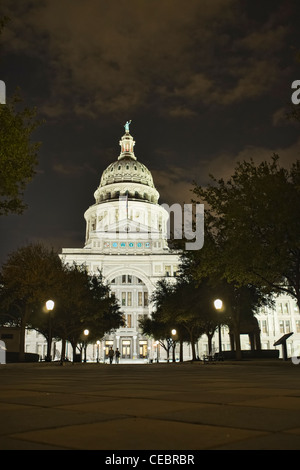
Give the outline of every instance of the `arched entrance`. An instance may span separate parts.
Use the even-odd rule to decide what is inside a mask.
[[[118,348],[121,354],[121,360],[147,360],[149,352],[148,338],[143,335],[139,323],[142,318],[149,315],[149,301],[153,288],[150,284],[148,279],[142,274],[130,269],[125,269],[111,274],[107,279],[110,285],[111,290],[115,295],[119,302],[125,323],[124,327],[119,328],[114,334],[107,335],[105,339],[106,343],[113,341],[114,349]]]

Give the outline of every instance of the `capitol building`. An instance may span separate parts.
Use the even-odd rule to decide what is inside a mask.
[[[121,309],[124,315],[125,325],[116,331],[108,333],[95,344],[89,344],[87,351],[87,361],[106,360],[109,347],[118,348],[121,354],[120,362],[142,362],[166,359],[166,351],[152,339],[144,336],[139,326],[139,321],[142,317],[151,315],[151,306],[149,301],[158,281],[167,276],[171,281],[175,279],[180,261],[178,253],[171,250],[168,245],[168,224],[169,214],[165,207],[159,204],[159,193],[156,188],[150,171],[135,155],[135,142],[129,130],[129,121],[125,125],[125,132],[120,141],[120,155],[103,171],[98,188],[94,193],[95,203],[88,208],[85,213],[86,229],[84,246],[80,248],[63,248],[60,256],[65,263],[72,264],[85,265],[91,274],[100,271],[119,301]],[[263,349],[276,349],[272,346],[283,334],[293,332],[287,344],[289,357],[294,354],[300,355],[300,314],[295,300],[287,296],[276,297],[276,306],[272,309],[266,309],[257,316],[261,334],[261,344]],[[26,337],[26,352],[38,353],[42,359],[46,354],[46,340],[40,333],[28,329]],[[200,358],[207,353],[208,341],[204,335],[198,340],[197,353]],[[221,329],[223,350],[230,350],[230,340],[227,327]],[[52,356],[55,360],[60,358],[60,344],[53,342]],[[241,335],[242,349],[251,349],[247,335]],[[184,348],[184,359],[192,359],[190,347],[187,343]],[[218,352],[219,332],[216,332],[213,342],[213,349]],[[66,350],[67,357],[72,358],[72,347]]]

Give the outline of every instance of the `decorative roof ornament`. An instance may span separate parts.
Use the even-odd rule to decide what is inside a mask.
[[[129,128],[130,124],[133,121],[129,121],[128,120],[124,126],[125,130],[125,134],[121,137],[121,139],[119,143],[121,147],[121,152],[118,158],[118,160],[120,160],[126,158],[136,160],[136,158],[134,154],[134,148],[135,142],[132,136],[129,132]]]
[[[129,133],[129,127],[132,121],[130,120],[131,121],[127,121],[124,126],[126,134],[127,133]]]

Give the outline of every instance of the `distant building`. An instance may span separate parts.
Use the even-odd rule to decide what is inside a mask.
[[[159,204],[159,193],[155,187],[150,170],[136,158],[134,151],[135,142],[129,131],[129,123],[125,124],[125,133],[119,142],[121,149],[118,158],[105,169],[101,177],[99,186],[94,193],[95,203],[87,209],[84,215],[86,222],[85,242],[83,248],[63,248],[61,255],[63,262],[71,264],[86,265],[90,273],[96,273],[100,270],[119,300],[124,316],[126,326],[99,338],[98,344],[89,345],[87,356],[89,360],[102,360],[107,356],[110,346],[120,349],[122,361],[140,361],[161,359],[165,358],[165,352],[150,339],[143,335],[139,327],[139,318],[151,313],[149,301],[158,280],[166,277],[175,279],[180,257],[169,248],[167,240],[167,225],[169,213]],[[285,333],[293,331],[293,335],[288,342],[289,355],[300,354],[300,314],[295,301],[288,296],[281,296],[276,299],[276,310],[265,309],[257,317],[261,333],[262,349],[273,349],[273,344]],[[26,352],[35,352],[44,357],[46,353],[46,342],[42,336],[34,332],[28,332],[26,336]],[[200,358],[207,353],[208,345],[207,339],[204,335],[198,342],[198,354]],[[225,326],[222,330],[222,350],[230,350],[230,340]],[[248,337],[241,335],[242,349],[250,349]],[[60,344],[53,343],[52,356],[59,358]],[[218,351],[218,332],[213,339],[213,350]],[[190,347],[185,345],[185,358],[191,358]],[[70,346],[66,354],[71,356],[72,350]]]
[[[117,160],[110,164],[103,172],[99,186],[94,193],[95,203],[87,209],[84,215],[86,222],[86,232],[84,248],[63,248],[61,256],[65,263],[85,264],[90,272],[95,273],[100,270],[118,299],[124,314],[126,326],[101,338],[100,356],[108,353],[108,347],[119,348],[122,360],[146,360],[153,352],[153,342],[143,335],[139,327],[140,318],[150,313],[149,300],[159,279],[166,276],[175,277],[179,262],[178,255],[169,249],[167,239],[168,212],[158,203],[159,194],[155,187],[151,173],[146,166],[137,160],[134,151],[135,142],[129,132],[128,124],[120,141],[120,154]]]

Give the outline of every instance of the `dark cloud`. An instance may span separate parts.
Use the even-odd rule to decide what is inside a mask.
[[[28,9],[14,1],[6,2],[6,14],[13,17],[10,27],[4,34],[6,50],[39,58],[44,67],[48,67],[50,95],[39,107],[49,117],[66,114],[71,112],[81,116],[94,117],[105,114],[120,115],[128,110],[147,109],[155,102],[160,109],[170,117],[178,118],[195,116],[195,108],[201,104],[230,104],[267,93],[282,74],[279,61],[276,54],[283,46],[288,30],[272,10],[267,21],[263,23],[249,22],[239,0],[190,1],[184,4],[177,0],[135,0],[114,2],[70,0],[29,3]]]
[[[238,160],[253,157],[257,162],[278,152],[286,165],[298,157],[299,139],[297,126],[284,119],[290,104],[291,82],[300,77],[300,65],[295,59],[300,38],[298,29],[299,13],[298,0],[191,0],[184,2],[177,0],[43,0],[38,2],[2,0],[2,12],[11,18],[1,37],[1,79],[5,80],[9,94],[19,84],[27,104],[37,106],[41,116],[46,118],[46,123],[36,134],[43,143],[40,154],[39,173],[26,192],[29,211],[21,217],[7,217],[0,221],[6,240],[2,248],[3,254],[22,240],[41,238],[58,246],[82,244],[85,231],[83,213],[92,202],[102,172],[119,154],[118,144],[126,120],[131,119],[137,157],[153,171],[154,181],[164,203],[188,201],[193,180],[206,185],[210,172],[218,176],[229,176]]]

